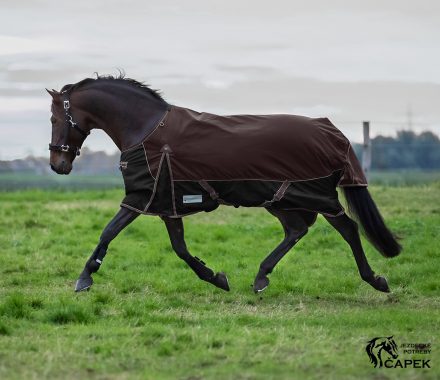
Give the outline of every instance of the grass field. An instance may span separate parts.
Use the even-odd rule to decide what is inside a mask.
[[[403,238],[404,251],[397,259],[385,259],[365,243],[366,253],[374,270],[387,277],[393,293],[389,295],[378,292],[360,280],[353,258],[346,244],[321,217],[307,235],[279,265],[271,276],[271,286],[261,295],[254,295],[250,288],[260,262],[282,238],[282,231],[277,221],[262,209],[222,208],[215,212],[184,218],[189,249],[215,270],[227,272],[232,290],[227,293],[199,280],[172,251],[162,222],[158,217],[140,217],[114,241],[90,292],[75,294],[73,288],[76,278],[97,242],[101,230],[117,210],[123,190],[89,191],[21,191],[0,193],[0,379],[323,379],[435,379],[440,377],[440,285],[439,281],[440,183],[427,186],[403,187],[372,187],[371,191],[389,225]],[[393,335],[397,343],[432,343],[431,369],[373,369],[365,351],[366,342],[374,337]]]

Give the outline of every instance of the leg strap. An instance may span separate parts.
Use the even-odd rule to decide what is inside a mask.
[[[271,205],[272,205],[272,203],[276,202],[282,199],[287,189],[290,185],[291,183],[288,181],[284,181],[280,186],[276,193],[274,195],[271,201],[266,201],[260,206],[265,207],[267,207]]]

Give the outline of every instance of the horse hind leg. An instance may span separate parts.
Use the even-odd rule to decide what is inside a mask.
[[[390,292],[390,290],[387,281],[384,277],[375,275],[368,262],[364,252],[362,246],[358,230],[357,224],[345,214],[335,217],[325,217],[328,222],[337,230],[350,246],[352,250],[361,278],[377,290],[384,292]]]
[[[285,235],[283,240],[262,262],[258,273],[254,281],[253,289],[256,293],[264,291],[269,284],[269,279],[266,275],[270,274],[278,263],[287,253],[307,232],[309,227],[315,222],[317,215],[316,213],[301,211],[293,211],[275,210],[267,208],[268,211],[279,219],[283,227]]]

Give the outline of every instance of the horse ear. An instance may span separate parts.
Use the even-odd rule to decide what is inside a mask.
[[[50,90],[46,88],[46,90],[52,98],[54,103],[60,103],[61,101],[61,95],[58,91],[54,90],[55,89]]]
[[[388,339],[392,339],[393,337],[394,336],[389,336]]]
[[[57,99],[59,99],[60,93],[58,91],[54,90],[55,89],[50,90],[46,88],[46,90],[49,94],[54,100]]]

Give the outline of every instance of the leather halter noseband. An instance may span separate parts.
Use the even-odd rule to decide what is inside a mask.
[[[90,133],[89,131],[85,131],[79,127],[77,123],[73,121],[73,118],[70,112],[70,102],[67,94],[65,90],[61,93],[66,95],[63,96],[63,105],[65,113],[65,123],[67,130],[66,139],[66,143],[62,145],[56,145],[49,142],[49,151],[73,152],[76,156],[80,156],[80,147],[74,146],[67,145],[67,141],[69,137],[70,128],[72,128],[81,134],[85,139]]]

